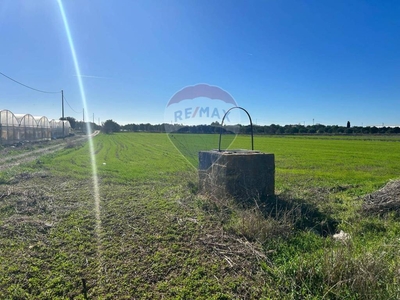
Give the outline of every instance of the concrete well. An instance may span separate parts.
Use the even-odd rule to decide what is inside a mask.
[[[275,178],[275,169],[274,154],[262,153],[258,151],[248,150],[235,150],[223,151],[214,150],[210,151],[203,151],[199,152],[199,184],[200,192],[218,197],[231,197],[239,201],[252,201],[254,198],[259,199],[265,199],[270,196],[274,196]]]

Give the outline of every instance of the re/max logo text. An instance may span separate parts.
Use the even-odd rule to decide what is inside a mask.
[[[189,107],[182,110],[178,110],[174,112],[174,118],[175,122],[181,121],[184,119],[189,119],[197,117],[202,118],[202,117],[211,118],[215,118],[220,119],[225,115],[226,111],[223,109],[214,108],[206,107],[199,107],[191,108],[193,107]],[[229,113],[228,113],[225,118],[228,122],[230,122],[229,117]]]

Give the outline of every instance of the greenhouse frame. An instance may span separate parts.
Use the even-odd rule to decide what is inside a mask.
[[[62,138],[69,135],[71,130],[69,121],[65,120],[53,120],[49,121],[47,117],[43,116],[33,116],[30,114],[15,114],[8,110],[0,110],[0,145],[8,145],[27,142],[33,142],[50,140],[51,139]]]
[[[50,126],[51,138],[53,139],[62,138],[69,135],[71,130],[69,121],[65,120],[59,120],[53,119],[49,122]]]

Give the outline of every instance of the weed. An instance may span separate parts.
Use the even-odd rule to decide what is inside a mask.
[[[198,194],[197,172],[175,148],[164,134],[123,133],[95,136],[94,141],[100,188],[100,222],[96,222],[96,214],[93,196],[91,165],[88,145],[67,147],[56,153],[40,157],[40,162],[4,169],[0,174],[0,298],[74,298],[78,299],[97,298],[232,299],[400,299],[399,278],[400,227],[395,209],[383,214],[371,215],[362,211],[363,195],[370,193],[399,174],[400,167],[392,162],[399,159],[400,145],[397,141],[360,139],[261,137],[255,139],[256,148],[265,152],[274,152],[276,159],[276,198],[259,199],[251,205],[244,205],[225,198],[205,197]],[[340,230],[352,237],[346,242],[337,242],[330,236]],[[234,148],[242,148],[248,145],[247,137],[237,136]]]

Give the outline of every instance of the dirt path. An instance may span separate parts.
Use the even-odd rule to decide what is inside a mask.
[[[33,161],[44,155],[50,154],[60,150],[66,147],[68,143],[80,142],[88,138],[85,136],[76,136],[74,137],[70,137],[65,140],[59,140],[51,141],[45,146],[41,148],[26,152],[17,154],[11,154],[6,151],[2,152],[0,158],[0,171],[16,166]],[[96,136],[100,131],[96,131],[90,136]]]

